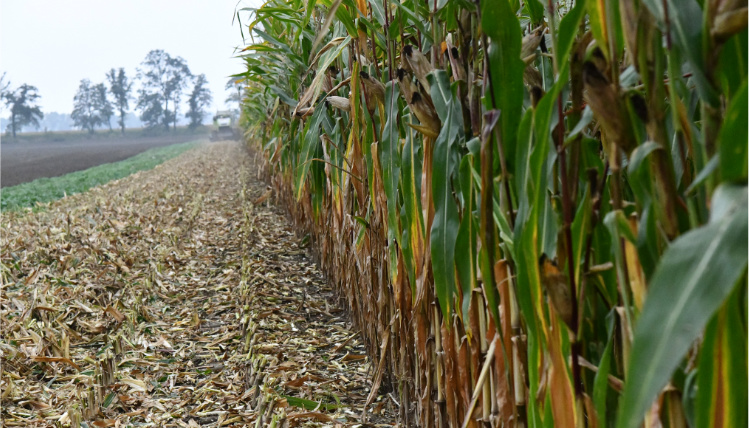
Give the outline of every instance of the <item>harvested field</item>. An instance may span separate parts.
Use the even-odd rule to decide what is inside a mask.
[[[349,320],[282,213],[270,205],[273,195],[255,174],[258,170],[250,155],[236,142],[205,144],[151,170],[51,203],[45,212],[3,215],[2,223],[2,291],[0,295],[2,422],[5,426],[78,426],[84,420],[91,426],[215,427],[222,426],[267,426],[274,421],[280,426],[356,426],[370,394],[372,361],[366,356],[358,334],[350,329]],[[390,426],[396,406],[390,394],[374,394],[367,418],[369,425]]]
[[[152,148],[193,141],[201,138],[201,135],[179,134],[168,134],[159,136],[148,136],[139,138],[125,137],[107,137],[98,136],[88,139],[84,135],[77,139],[58,141],[46,141],[4,142],[0,148],[0,185],[5,188],[45,177],[53,177],[107,163],[123,160]]]

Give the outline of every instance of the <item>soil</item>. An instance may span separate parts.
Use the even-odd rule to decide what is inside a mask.
[[[3,143],[0,149],[0,187],[7,187],[16,185],[44,177],[53,177],[85,169],[105,163],[120,161],[138,154],[151,148],[186,142],[198,139],[195,135],[165,135],[152,137],[132,138],[96,138],[57,142],[52,141],[44,142]]]

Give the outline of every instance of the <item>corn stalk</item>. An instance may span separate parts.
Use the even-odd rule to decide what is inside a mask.
[[[375,362],[373,395],[389,389],[400,405],[402,423],[411,426],[655,426],[746,426],[747,376],[747,357],[747,7],[741,1],[653,0],[616,1],[462,0],[269,0],[261,8],[237,11],[244,20],[241,54],[247,69],[235,76],[244,81],[243,122],[249,143],[266,157],[266,172],[293,219],[310,233],[321,264],[349,308]]]

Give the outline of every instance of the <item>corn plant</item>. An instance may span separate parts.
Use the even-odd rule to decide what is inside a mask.
[[[239,9],[246,71],[237,75],[244,85],[243,120],[249,142],[264,153],[268,174],[294,219],[309,230],[321,264],[349,307],[374,359],[371,400],[387,390],[398,400],[404,425],[433,426],[660,426],[747,426],[747,2],[700,0],[548,0],[268,0],[261,8]]]

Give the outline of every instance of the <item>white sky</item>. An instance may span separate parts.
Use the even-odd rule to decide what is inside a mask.
[[[105,73],[112,68],[124,67],[128,77],[134,78],[137,68],[151,49],[162,49],[171,55],[184,58],[193,74],[206,74],[214,100],[211,110],[222,108],[229,92],[224,89],[229,75],[242,72],[242,61],[233,57],[234,48],[243,44],[237,20],[232,24],[235,8],[260,5],[260,0],[129,0],[125,1],[99,0],[0,0],[0,75],[5,71],[13,89],[25,83],[38,87],[41,97],[39,102],[43,112],[71,113],[73,106],[73,99],[81,79],[88,78],[94,83],[105,82]],[[243,23],[247,21],[248,12],[239,13]],[[136,103],[130,102],[131,112]]]

